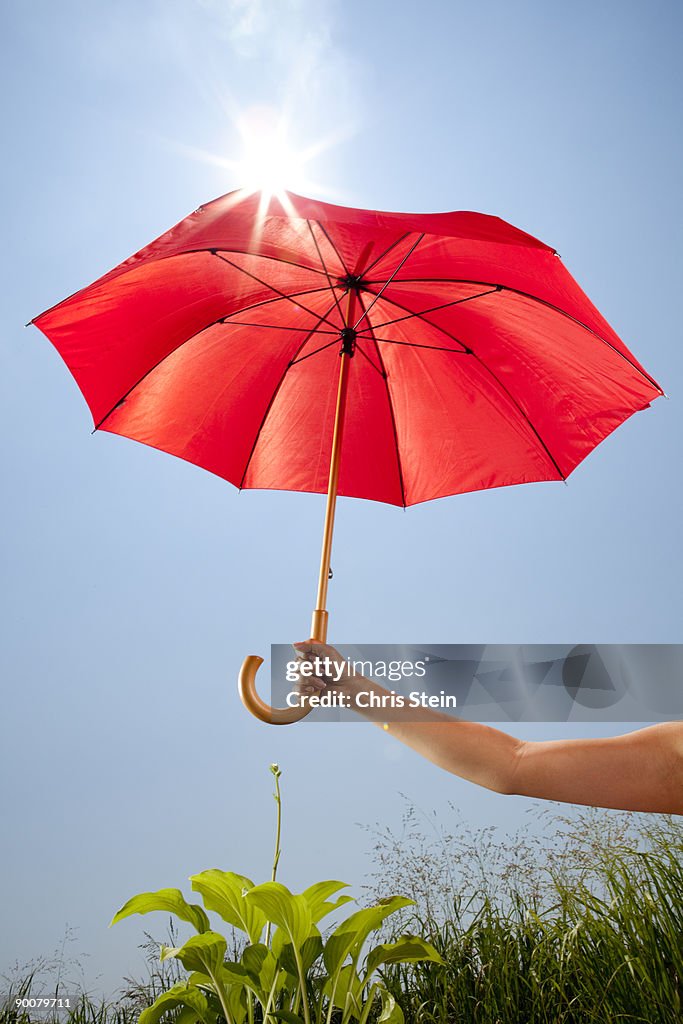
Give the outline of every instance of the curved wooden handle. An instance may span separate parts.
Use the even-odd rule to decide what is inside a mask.
[[[300,720],[310,713],[311,707],[297,707],[275,708],[265,703],[256,691],[256,675],[263,661],[262,657],[250,655],[245,658],[239,674],[238,687],[241,700],[249,712],[261,721],[268,724],[281,725],[291,724]]]

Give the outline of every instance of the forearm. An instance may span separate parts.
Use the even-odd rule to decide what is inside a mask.
[[[510,793],[523,743],[504,732],[479,723],[466,722],[427,708],[397,708],[367,707],[367,698],[363,698],[362,704],[356,702],[357,695],[372,693],[380,699],[388,694],[387,690],[362,676],[355,676],[347,682],[344,688],[351,704],[360,715],[380,726],[392,736],[444,770],[497,792]]]
[[[345,693],[347,705],[444,770],[497,792],[565,802],[627,810],[683,814],[683,722],[661,723],[620,736],[604,738],[525,742],[481,723],[461,721],[428,708],[398,707],[384,701],[390,691],[348,669],[342,677],[325,680],[322,676],[302,682],[302,693],[319,691],[330,684]],[[312,640],[294,645],[304,659],[324,655],[345,664],[333,648]]]
[[[662,723],[620,736],[604,738],[525,742],[484,724],[464,721],[424,708],[392,708],[390,712],[354,705],[360,714],[384,728],[391,735],[438,766],[460,777],[500,793],[625,810],[683,814],[683,723]],[[345,684],[351,703],[359,692],[373,692],[380,697],[389,691],[362,677],[355,677]]]

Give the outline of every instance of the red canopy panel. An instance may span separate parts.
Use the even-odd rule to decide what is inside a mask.
[[[549,246],[497,218],[474,213],[404,214],[348,209],[288,194],[277,200],[238,191],[202,207],[121,265],[33,321],[57,347],[89,405],[96,427],[127,436],[202,466],[240,487],[327,491],[342,328],[356,328],[355,349],[349,380],[339,493],[403,506],[472,489],[566,477],[611,430],[663,392],[601,316]],[[354,294],[354,315],[346,324],[346,301]]]

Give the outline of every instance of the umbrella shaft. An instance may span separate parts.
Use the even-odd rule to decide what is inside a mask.
[[[326,607],[334,523],[340,464],[348,382],[352,352],[344,349],[340,355],[340,367],[333,434],[325,518],[318,590],[316,608],[313,614],[311,632],[311,638],[326,643],[328,616]],[[354,293],[353,289],[349,289],[346,316],[347,327],[352,323]]]

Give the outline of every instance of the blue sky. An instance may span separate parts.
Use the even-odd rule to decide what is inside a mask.
[[[176,884],[209,865],[235,869],[261,880],[270,869],[272,818],[270,761],[285,769],[286,817],[281,878],[295,888],[326,876],[361,884],[371,864],[362,823],[396,824],[406,797],[446,818],[451,800],[471,824],[515,828],[532,802],[489,794],[441,773],[366,724],[270,729],[249,718],[238,703],[234,682],[242,657],[306,635],[315,594],[323,504],[321,496],[245,492],[178,460],[108,434],[91,436],[90,414],[50,343],[24,322],[114,265],[207,200],[243,184],[224,162],[240,155],[236,116],[260,104],[288,112],[293,146],[323,145],[309,167],[323,199],[373,208],[421,211],[470,209],[499,215],[553,245],[597,306],[671,397],[626,423],[579,467],[567,485],[541,484],[465,495],[409,509],[340,500],[330,599],[331,639],[340,643],[645,643],[681,641],[681,267],[680,4],[619,2],[461,4],[294,0],[189,0],[104,3],[6,0],[2,6],[3,268],[1,407],[3,586],[2,903],[0,970],[52,949],[71,924],[90,984],[110,990],[141,962],[136,946],[146,925],[162,935],[164,922],[132,920],[106,931],[112,912],[135,891]],[[624,726],[519,726],[518,735],[544,738],[617,732]]]

